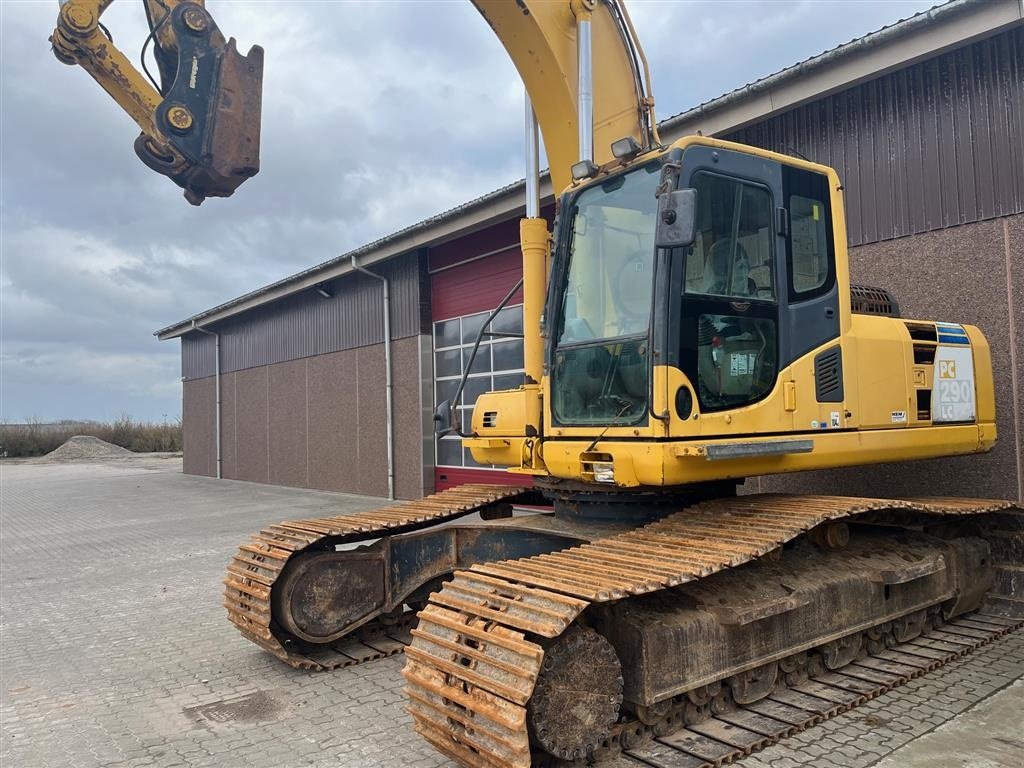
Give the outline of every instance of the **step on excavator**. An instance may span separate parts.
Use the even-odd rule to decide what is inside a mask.
[[[952,320],[905,319],[887,291],[850,283],[842,186],[834,170],[810,161],[698,135],[666,145],[659,138],[647,62],[621,0],[472,0],[511,57],[527,91],[527,201],[521,228],[525,384],[478,397],[468,426],[459,422],[460,395],[437,410],[438,428],[460,434],[476,461],[530,479],[529,486],[468,485],[372,512],[283,522],[256,533],[231,560],[225,582],[228,617],[246,638],[297,668],[332,669],[404,650],[407,700],[417,730],[437,749],[465,766],[565,765],[614,759],[654,766],[716,766],[850,707],[1018,626],[1024,618],[1024,512],[1009,501],[949,498],[892,499],[736,493],[745,477],[985,452],[997,440],[990,346],[979,329]],[[84,67],[140,125],[135,149],[145,163],[182,186],[190,203],[229,194],[258,171],[263,51],[241,55],[199,1],[144,0],[161,83],[145,80],[114,45],[99,18],[111,0],[67,0],[51,40],[57,59]],[[559,196],[553,232],[539,213],[538,126]]]

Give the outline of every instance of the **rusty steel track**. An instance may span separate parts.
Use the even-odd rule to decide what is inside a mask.
[[[360,663],[401,652],[410,639],[409,630],[415,621],[412,615],[370,620],[351,635],[321,646],[296,641],[280,628],[272,615],[271,596],[274,585],[290,559],[303,552],[373,540],[382,536],[419,530],[463,517],[494,504],[510,502],[526,490],[520,487],[473,484],[447,490],[414,501],[376,510],[348,515],[287,521],[263,529],[240,547],[227,569],[224,604],[229,619],[244,637],[294,667],[315,670],[327,670]]]
[[[534,762],[526,712],[545,658],[544,644],[562,635],[589,605],[650,593],[699,579],[755,560],[825,523],[896,513],[934,519],[999,512],[1014,508],[1010,502],[955,499],[922,499],[900,500],[818,496],[758,495],[703,502],[639,529],[551,554],[476,566],[456,573],[420,613],[403,673],[416,730],[440,751],[464,765],[482,768],[528,768]]]
[[[910,641],[892,646],[835,670],[809,677],[807,681],[777,688],[761,700],[749,705],[732,708],[662,736],[654,736],[641,745],[623,750],[624,761],[640,768],[715,768],[732,763],[805,729],[856,707],[999,638],[1019,627],[1024,622],[980,612],[964,616]]]

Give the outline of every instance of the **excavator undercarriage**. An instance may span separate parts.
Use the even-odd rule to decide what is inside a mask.
[[[509,502],[530,500],[525,489],[513,486],[466,485],[398,506],[351,515],[289,521],[265,528],[240,547],[227,569],[225,603],[230,620],[245,637],[298,669],[326,670],[354,664],[399,652],[408,643],[413,614],[402,607],[426,599],[420,592],[457,567],[473,564],[473,547],[463,539],[461,548],[441,525],[483,510],[486,516],[510,514]],[[415,547],[423,538],[420,532],[427,532],[427,547]],[[391,544],[399,544],[399,551],[393,554]],[[411,543],[411,548],[401,549],[402,542]],[[413,538],[402,538],[397,534],[413,534]],[[337,547],[358,547],[338,552]]]
[[[229,618],[246,637],[296,667],[330,670],[405,650],[407,690],[417,729],[437,748],[467,766],[522,766],[597,761],[625,753],[654,766],[720,765],[885,691],[1018,626],[1024,619],[1024,513],[1007,502],[958,499],[891,500],[820,496],[750,495],[700,501],[643,526],[568,514],[512,514],[512,507],[540,503],[538,492],[516,487],[476,485],[454,489],[387,509],[354,515],[283,523],[263,530],[239,550],[229,567],[226,593]],[[477,512],[482,521],[462,520]]]

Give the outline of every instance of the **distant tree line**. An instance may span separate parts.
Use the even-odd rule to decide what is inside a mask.
[[[28,457],[45,455],[61,445],[74,435],[89,435],[138,453],[157,452],[178,452],[182,450],[182,423],[180,417],[174,421],[156,422],[137,421],[126,414],[111,422],[81,421],[68,420],[46,423],[37,420],[18,424],[0,424],[0,457]]]

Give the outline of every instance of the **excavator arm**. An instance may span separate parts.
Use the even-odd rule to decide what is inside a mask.
[[[113,0],[65,0],[51,40],[56,57],[67,64],[81,64],[143,130],[135,146],[137,154],[151,168],[174,179],[194,205],[209,196],[230,196],[244,180],[258,172],[263,50],[257,45],[243,58],[232,39],[226,41],[201,0],[144,0],[161,81],[159,90],[146,80],[106,34],[99,18]],[[624,6],[617,0],[472,0],[512,58],[532,102],[545,144],[556,190],[570,185],[570,168],[579,161],[597,166],[616,161],[610,144],[621,139],[638,154],[659,145],[647,64]],[[580,120],[581,108],[592,119]]]
[[[134,144],[137,155],[152,169],[169,177],[185,190],[185,198],[197,206],[208,196],[229,197],[243,181],[258,173],[263,49],[255,45],[246,57],[239,55],[234,38],[226,41],[201,1],[144,0],[152,40],[160,77],[160,85],[147,81],[116,46],[99,19],[113,0],[68,0],[62,4],[56,28],[50,38],[56,58],[65,63],[81,65],[137,123],[142,132]]]

